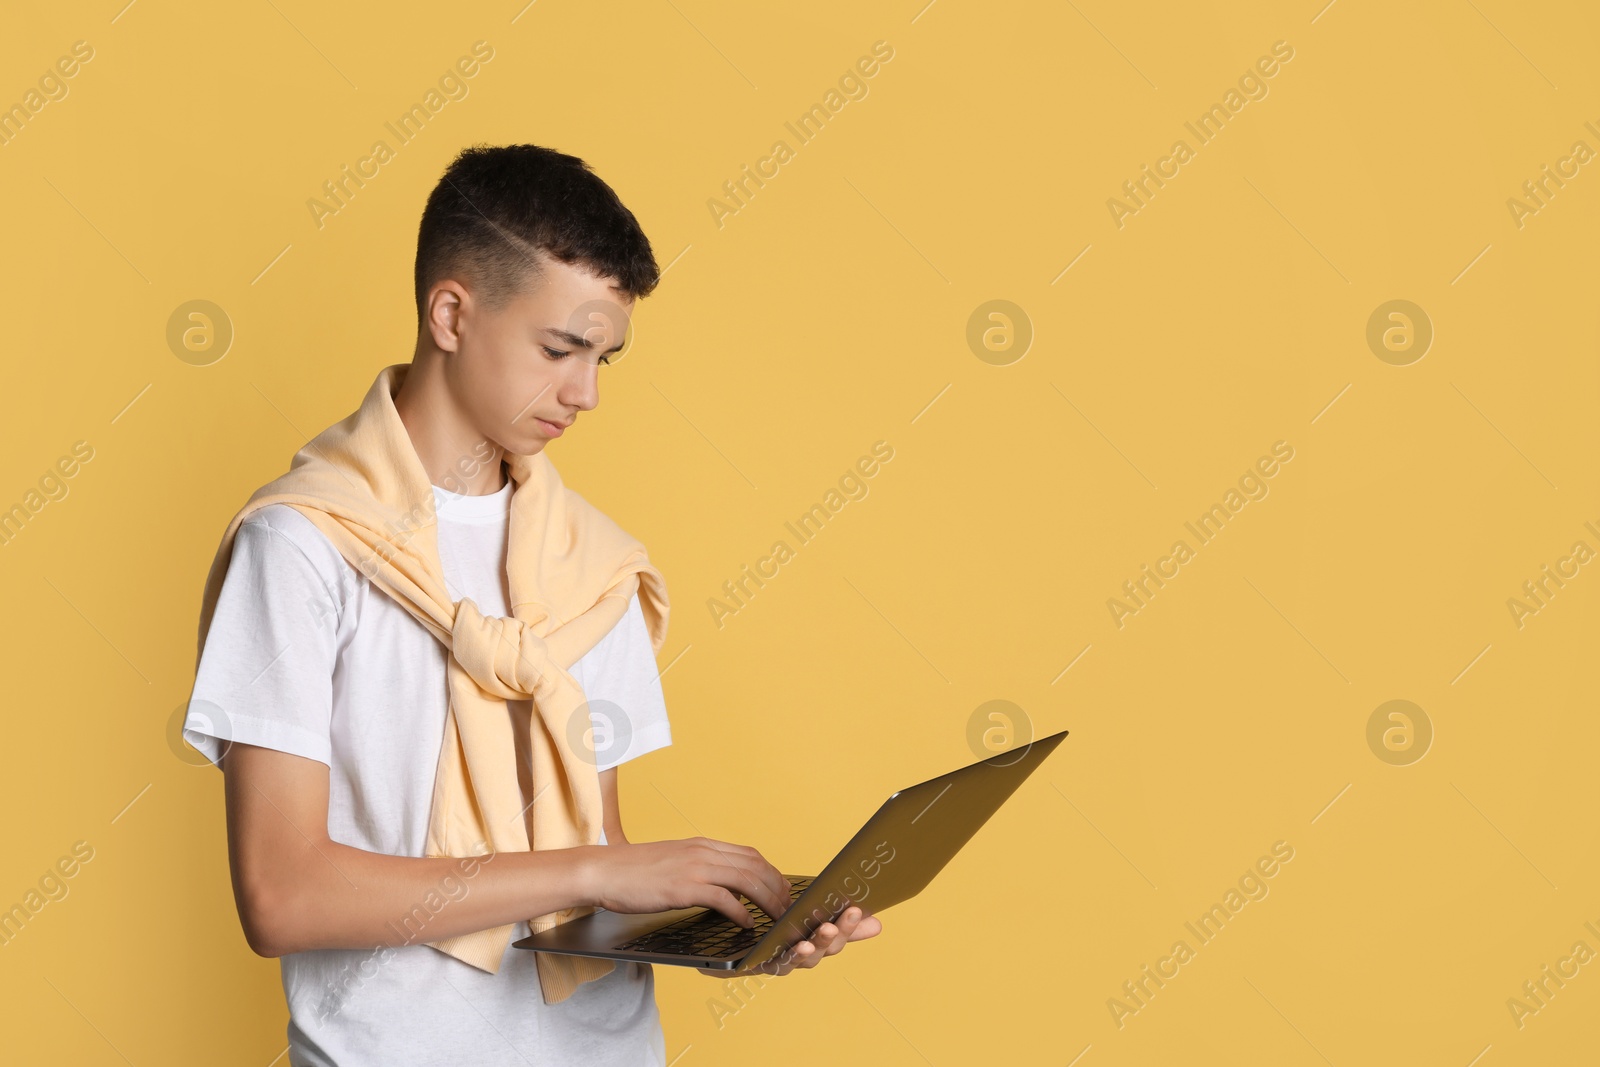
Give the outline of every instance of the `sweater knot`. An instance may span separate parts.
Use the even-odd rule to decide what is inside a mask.
[[[451,637],[451,654],[484,691],[502,699],[523,700],[534,698],[542,687],[552,684],[549,653],[546,640],[518,619],[483,614],[469,597],[456,602]]]

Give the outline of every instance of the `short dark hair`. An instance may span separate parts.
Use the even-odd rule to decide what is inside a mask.
[[[424,323],[427,292],[440,278],[462,277],[490,307],[501,306],[519,292],[528,273],[537,267],[535,249],[567,264],[577,264],[600,276],[614,278],[623,295],[634,300],[649,295],[661,277],[648,240],[634,215],[582,159],[532,144],[500,146],[474,145],[462,151],[451,163],[429,196],[420,222],[414,276],[420,330]]]

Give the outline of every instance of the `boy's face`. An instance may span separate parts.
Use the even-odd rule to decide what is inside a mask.
[[[538,453],[579,415],[598,406],[598,367],[624,346],[633,300],[621,298],[611,285],[616,279],[599,277],[541,254],[541,273],[528,275],[520,292],[499,309],[489,309],[464,290],[455,312],[454,349],[446,359],[446,375],[455,398],[472,425],[506,451],[518,454]]]

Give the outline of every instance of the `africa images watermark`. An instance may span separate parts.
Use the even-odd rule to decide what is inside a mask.
[[[489,852],[475,856],[457,858],[454,871],[449,872],[397,921],[391,920],[386,924],[399,940],[398,947],[406,947],[421,939],[427,925],[451,903],[465,899],[471,892],[466,880],[475,877],[482,865],[492,861],[496,853]],[[397,945],[381,944],[366,953],[358,963],[345,965],[327,984],[317,1010],[317,1022],[321,1023],[338,1013],[350,996],[366,982],[376,976],[380,968],[394,959]],[[479,845],[487,850],[486,842]]]
[[[0,111],[0,146],[8,146],[48,104],[66,99],[70,91],[68,80],[76,76],[84,65],[95,57],[93,46],[84,39],[72,43],[70,54],[62,54],[36,81],[36,87],[29,87],[18,101]]]
[[[1286,440],[1274,442],[1270,455],[1262,455],[1224,494],[1220,503],[1215,503],[1193,521],[1183,524],[1200,547],[1209,544],[1250,502],[1265,499],[1271,490],[1268,483],[1295,455],[1294,448]],[[1116,629],[1124,629],[1126,617],[1139,614],[1168,582],[1178,576],[1182,566],[1196,557],[1199,548],[1180,538],[1172,544],[1168,554],[1142,567],[1138,577],[1123,582],[1123,592],[1127,599],[1107,598],[1106,605]]]
[[[1557,159],[1553,170],[1550,164],[1544,164],[1540,175],[1522,183],[1523,199],[1514,196],[1507,198],[1506,205],[1513,223],[1518,230],[1523,229],[1527,218],[1538,214],[1565,187],[1566,181],[1578,176],[1580,168],[1596,157],[1595,150],[1582,140],[1575,140],[1566,155]],[[1584,128],[1600,139],[1600,131],[1592,121],[1585,121]]]
[[[21,932],[51,902],[57,902],[66,898],[70,891],[68,880],[76,876],[84,865],[93,860],[96,849],[87,841],[81,840],[74,843],[70,855],[63,855],[37,880],[37,888],[30,888],[19,901],[0,914],[0,947],[7,947]]]
[[[1577,540],[1572,545],[1567,555],[1556,559],[1553,566],[1548,563],[1544,564],[1538,577],[1523,582],[1522,595],[1525,599],[1514,596],[1507,599],[1506,605],[1517,630],[1523,629],[1528,618],[1541,612],[1565,585],[1580,574],[1582,566],[1596,557],[1595,549],[1583,540]],[[1584,527],[1599,540],[1600,532],[1593,521],[1585,521]]]
[[[887,64],[894,56],[894,49],[887,41],[875,41],[871,54],[862,56],[837,79],[837,88],[829,88],[820,102],[815,103],[792,122],[786,121],[783,126],[794,138],[799,148],[809,144],[848,103],[865,99],[869,91],[868,81],[880,71],[880,64]],[[767,155],[756,159],[754,166],[743,164],[739,177],[724,182],[722,188],[726,200],[715,197],[708,198],[706,205],[717,228],[722,230],[727,219],[746,207],[767,181],[776,178],[784,165],[796,158],[798,149],[780,138],[772,144]]]
[[[351,567],[341,569],[338,582],[341,602],[356,588],[356,572],[369,580],[375,580],[381,569],[380,564],[387,563],[424,528],[436,522],[436,502],[432,492],[396,518],[385,519],[385,539],[378,542]],[[468,453],[461,454],[444,476],[440,488],[453,493],[463,492],[471,478],[494,457],[494,445],[488,438],[480,438]],[[307,605],[319,622],[336,614],[336,603],[327,597],[315,597]]]
[[[469,95],[470,87],[467,82],[479,73],[481,64],[486,64],[494,58],[494,48],[484,40],[473,42],[470,55],[462,55],[424,93],[420,102],[415,102],[392,122],[385,122],[384,127],[396,142],[392,147],[385,138],[374,141],[366,155],[357,159],[354,165],[344,164],[335,178],[325,181],[322,187],[324,199],[313,197],[307,199],[306,206],[317,229],[324,229],[326,217],[338,215],[365,185],[380,174],[382,166],[396,158],[399,150],[421,134],[426,125],[452,101],[462,101]]]
[[[808,544],[849,502],[864,499],[869,491],[867,481],[875,476],[894,456],[894,449],[886,440],[880,440],[873,443],[870,455],[863,455],[837,481],[837,488],[829,488],[820,503],[815,503],[792,522],[783,525],[801,546]],[[778,575],[782,566],[794,558],[798,551],[786,541],[780,539],[773,542],[765,556],[742,566],[739,576],[722,583],[726,601],[716,596],[707,598],[707,606],[715,627],[721,631],[726,617],[739,614],[769,581]]]
[[[82,464],[87,464],[95,457],[95,449],[86,439],[74,442],[70,455],[63,455],[37,479],[37,488],[28,488],[20,501],[0,512],[0,546],[8,546],[22,531],[49,503],[64,500],[70,492],[68,481],[80,472]]]
[[[1271,890],[1267,882],[1295,857],[1294,847],[1282,839],[1273,843],[1270,855],[1262,855],[1225,893],[1220,902],[1215,903],[1194,922],[1185,922],[1184,926],[1197,942],[1192,947],[1186,938],[1174,941],[1167,955],[1157,959],[1154,965],[1144,964],[1139,975],[1123,983],[1123,997],[1114,996],[1107,999],[1106,1006],[1118,1030],[1125,1028],[1127,1019],[1146,1008],[1157,993],[1181,973],[1181,968],[1196,957],[1198,948],[1210,944],[1249,902],[1265,900]]]
[[[1112,196],[1105,203],[1112,222],[1119,230],[1124,228],[1126,218],[1138,214],[1165,184],[1179,175],[1183,166],[1196,158],[1198,148],[1210,144],[1250,101],[1263,100],[1269,93],[1268,81],[1295,57],[1294,49],[1284,40],[1274,42],[1270,55],[1263,55],[1237,80],[1237,88],[1229,88],[1219,103],[1215,103],[1195,120],[1183,124],[1198,142],[1193,148],[1184,138],[1174,141],[1168,154],[1142,167],[1140,176],[1124,182],[1122,187],[1127,201]]]
[[[1545,963],[1536,979],[1524,981],[1521,995],[1507,998],[1506,1006],[1517,1029],[1521,1031],[1526,1025],[1526,1019],[1536,1015],[1549,1005],[1549,1001],[1571,980],[1579,976],[1581,968],[1596,957],[1595,951],[1585,940],[1574,942],[1568,955],[1557,959],[1554,966]],[[1600,939],[1600,931],[1593,922],[1585,921],[1584,926],[1593,935]]]
[[[859,906],[869,898],[871,890],[870,882],[898,854],[887,839],[874,846],[874,859],[867,858],[857,861],[860,878],[852,871],[845,874],[840,883],[848,897],[842,897],[832,889],[824,897],[825,907],[813,908],[810,919],[815,921],[815,927],[808,921],[807,936],[819,926],[852,905]],[[725,980],[721,996],[707,997],[706,1005],[719,1031],[724,1028],[727,1020],[748,1007],[753,995],[751,982],[756,992],[765,987],[771,976],[758,972]],[[774,958],[780,966],[798,957],[792,945]],[[870,914],[863,907],[863,915]]]

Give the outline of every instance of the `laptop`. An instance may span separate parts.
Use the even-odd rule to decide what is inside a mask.
[[[770,918],[753,901],[745,904],[756,924],[748,930],[712,908],[696,907],[653,913],[624,913],[602,909],[514,942],[518,949],[688,967],[711,971],[754,971],[768,964],[853,904],[874,915],[919,893],[1068,734],[1065,730],[893,793],[820,873],[814,876],[785,875],[790,884],[790,907],[779,916]]]

